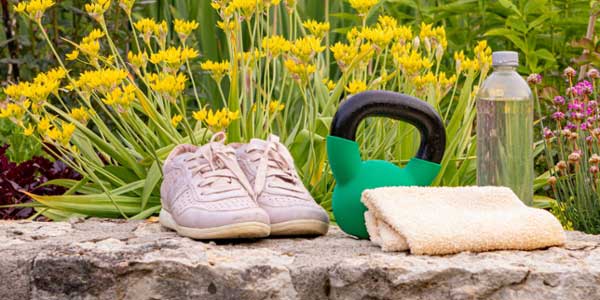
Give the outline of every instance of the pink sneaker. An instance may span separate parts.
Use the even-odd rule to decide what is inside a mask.
[[[236,152],[239,163],[246,176],[253,185],[258,205],[268,213],[271,224],[271,235],[309,235],[326,234],[328,230],[329,218],[325,210],[314,201],[297,174],[292,157],[286,147],[279,142],[279,138],[274,135],[270,135],[267,140],[253,139],[248,144],[238,145]]]
[[[196,239],[253,238],[268,236],[270,232],[269,217],[265,211],[257,205],[253,198],[253,189],[238,164],[234,149],[223,144],[224,133],[217,133],[211,142],[201,147],[186,144],[177,146],[165,161],[163,169],[164,178],[161,188],[162,208],[160,214],[160,221],[163,226],[177,231],[180,235]]]

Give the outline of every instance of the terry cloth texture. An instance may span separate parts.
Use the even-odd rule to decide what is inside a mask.
[[[545,210],[527,207],[508,187],[388,187],[365,190],[362,195],[362,201],[368,209],[365,215],[366,225],[372,242],[380,246],[383,251],[401,251],[410,250],[411,254],[428,255],[439,255],[456,253],[464,251],[478,252],[496,250],[530,250],[563,245],[566,237],[562,226],[554,216]]]

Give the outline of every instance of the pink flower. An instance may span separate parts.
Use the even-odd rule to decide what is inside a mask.
[[[568,67],[564,69],[563,74],[566,77],[571,78],[575,77],[577,73],[576,70],[571,67]]]
[[[554,132],[547,127],[546,126],[543,130],[543,134],[545,139],[552,139],[550,138],[554,137]]]
[[[584,103],[576,99],[574,100],[568,104],[568,110],[571,111],[583,111],[584,109]]]
[[[595,79],[600,78],[600,73],[597,69],[593,68],[591,68],[587,73],[587,77],[591,79]]]
[[[559,120],[563,120],[565,118],[565,114],[562,112],[558,111],[552,114],[552,119],[559,121]]]
[[[531,73],[527,78],[527,82],[531,85],[537,85],[541,83],[542,81],[542,77],[540,74],[536,73]]]
[[[592,94],[593,90],[593,86],[592,85],[589,81],[585,80],[576,84],[573,88],[571,92],[575,95],[579,96],[588,95]]]
[[[565,101],[564,97],[560,96],[556,96],[553,101],[555,105],[560,106],[560,105],[564,105]]]

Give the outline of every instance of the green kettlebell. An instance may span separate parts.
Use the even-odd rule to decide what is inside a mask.
[[[368,238],[364,217],[365,207],[361,201],[361,194],[366,189],[389,186],[423,186],[430,185],[440,170],[440,163],[444,154],[446,139],[444,125],[439,115],[431,105],[419,99],[399,93],[384,91],[367,91],[352,96],[341,104],[333,119],[330,134],[327,138],[327,148],[328,158],[336,183],[333,194],[332,204],[333,212],[337,223],[344,232],[360,238]],[[355,141],[356,132],[361,120],[373,116],[388,117],[409,123],[416,127],[420,133],[421,141],[417,154],[402,168],[389,162],[381,160],[361,160],[359,146]]]

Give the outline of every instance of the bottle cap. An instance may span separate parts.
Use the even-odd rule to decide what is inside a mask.
[[[517,67],[519,64],[518,57],[518,53],[513,51],[496,51],[492,53],[492,66],[512,66]]]

